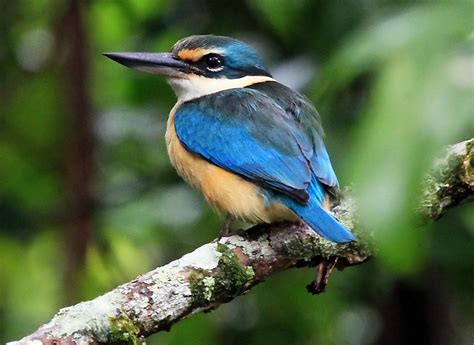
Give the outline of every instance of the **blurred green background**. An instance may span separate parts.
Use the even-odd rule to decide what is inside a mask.
[[[60,307],[95,297],[145,271],[173,260],[214,238],[222,220],[178,177],[168,161],[164,141],[165,120],[176,99],[164,79],[126,69],[100,55],[106,51],[168,51],[176,40],[190,34],[211,33],[236,37],[254,45],[278,80],[307,94],[320,111],[327,134],[326,142],[342,186],[353,185],[364,227],[375,231],[380,255],[368,263],[333,274],[327,293],[314,298],[304,290],[313,273],[309,268],[281,273],[243,296],[211,313],[196,315],[147,340],[149,344],[444,344],[470,344],[474,343],[474,210],[472,203],[453,210],[435,224],[422,228],[411,211],[420,193],[419,178],[444,145],[474,136],[474,3],[470,1],[381,1],[249,0],[245,1],[183,0],[79,0],[1,1],[0,7],[0,344],[26,335],[51,318]]]

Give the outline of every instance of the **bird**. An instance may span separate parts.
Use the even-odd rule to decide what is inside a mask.
[[[338,190],[338,181],[323,140],[324,134],[319,114],[308,98],[275,80],[265,66],[254,48],[240,40],[224,36],[212,35],[193,35],[182,39],[175,43],[169,52],[156,53],[142,52],[110,52],[103,55],[129,68],[165,77],[177,96],[177,102],[172,109],[168,118],[165,138],[170,162],[185,181],[200,191],[213,209],[227,216],[220,234],[228,234],[231,220],[240,219],[250,223],[261,224],[288,221],[303,221],[316,233],[327,240],[338,243],[355,241],[357,237],[328,212],[328,199]]]

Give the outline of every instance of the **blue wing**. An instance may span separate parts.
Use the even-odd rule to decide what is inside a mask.
[[[282,192],[302,202],[306,202],[310,196],[306,191],[311,180],[311,166],[306,156],[311,152],[304,152],[305,148],[310,147],[309,139],[298,127],[294,119],[269,97],[257,91],[248,89],[231,89],[185,103],[177,109],[174,120],[177,136],[186,148],[225,169],[236,173],[260,185]]]
[[[291,89],[277,82],[271,81],[270,82],[258,83],[248,86],[249,89],[253,89],[261,92],[269,96],[282,108],[295,119],[301,130],[306,134],[309,139],[309,146],[305,148],[308,152],[308,156],[311,162],[311,167],[320,182],[329,187],[338,187],[338,181],[335,173],[332,167],[330,159],[323,141],[324,134],[319,116],[315,108],[307,98]]]

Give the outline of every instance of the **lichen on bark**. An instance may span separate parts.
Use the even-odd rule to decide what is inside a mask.
[[[248,284],[254,277],[255,273],[252,267],[243,265],[233,250],[223,243],[217,243],[216,251],[221,254],[216,268],[208,271],[198,268],[193,269],[188,275],[188,279],[193,297],[193,305],[200,307],[204,306],[214,301],[224,301],[232,299],[243,292]]]
[[[419,211],[426,220],[435,220],[441,217],[448,209],[468,200],[472,199],[474,188],[474,139],[473,139],[453,145],[446,149],[444,156],[436,161],[434,167],[431,172],[426,175],[424,183],[423,194],[420,202]]]

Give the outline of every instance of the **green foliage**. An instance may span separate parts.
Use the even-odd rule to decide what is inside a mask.
[[[84,118],[77,122],[73,116],[80,91],[72,64],[71,46],[82,39],[71,31],[71,1],[12,1],[0,11],[0,100],[0,343],[24,336],[49,319],[59,307],[93,297],[148,270],[176,258],[215,237],[221,221],[197,193],[183,183],[169,164],[163,137],[168,112],[176,99],[164,80],[125,69],[100,55],[106,51],[167,51],[178,38],[201,32],[234,36],[255,44],[276,76],[283,66],[291,71],[281,74],[283,83],[299,84],[320,111],[327,134],[326,142],[342,186],[351,185],[357,198],[362,228],[374,230],[379,251],[378,260],[333,275],[326,293],[314,298],[304,288],[313,276],[309,269],[285,272],[218,310],[177,323],[169,333],[160,333],[148,339],[147,344],[382,344],[389,330],[404,326],[403,321],[416,323],[419,337],[431,333],[444,344],[466,344],[474,320],[472,258],[474,229],[472,205],[465,205],[425,230],[413,210],[420,193],[420,181],[430,163],[444,145],[474,136],[473,107],[474,2],[470,1],[284,1],[250,0],[242,2],[145,0],[79,1],[88,74],[83,76],[93,137],[91,162],[80,158],[88,144],[79,138],[87,127]],[[238,275],[241,289],[251,274],[225,248],[221,248],[226,277]],[[399,294],[400,284],[431,298],[425,309],[415,304],[421,299]],[[423,314],[429,329],[410,317],[429,309],[445,318],[431,319],[428,313]],[[216,290],[209,279],[202,289],[204,300]],[[87,226],[77,220],[89,219],[92,233],[87,236]],[[137,333],[132,326],[129,339],[115,339],[130,343]],[[298,79],[302,74],[312,78],[310,86]],[[89,181],[83,177],[91,164],[93,175]],[[115,320],[119,327],[129,327],[128,320]],[[228,285],[219,287],[223,292],[233,294]],[[407,311],[386,306],[403,304]],[[309,66],[298,62],[303,57]],[[84,265],[73,266],[76,259]],[[81,243],[85,249],[81,260]]]

